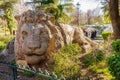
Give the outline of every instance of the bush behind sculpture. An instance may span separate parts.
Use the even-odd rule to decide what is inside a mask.
[[[60,76],[62,74],[67,78],[71,78],[69,77],[76,74],[80,75],[80,72],[79,72],[81,68],[79,59],[81,51],[81,50],[78,44],[73,44],[71,43],[67,45],[60,49],[60,52],[59,52],[55,54],[53,54],[53,59],[51,63],[51,68],[55,71],[58,76]]]

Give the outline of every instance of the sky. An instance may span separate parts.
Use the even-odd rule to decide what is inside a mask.
[[[80,10],[84,11],[82,12],[88,12],[86,11],[90,9],[91,10],[92,10],[100,6],[100,2],[97,0],[74,0],[73,3],[75,6],[79,1],[80,5]]]
[[[101,0],[73,0],[73,4],[74,4],[76,8],[76,5],[79,1],[80,5],[79,9],[84,12],[88,12],[86,11],[90,9],[91,10],[92,10],[100,6],[100,2],[99,1]],[[23,0],[23,1],[27,2],[25,1],[31,1],[29,0]]]

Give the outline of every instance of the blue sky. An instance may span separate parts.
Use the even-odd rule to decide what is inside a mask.
[[[87,10],[91,9],[92,10],[100,6],[100,4],[99,0],[74,0],[73,3],[74,5],[78,4],[76,3],[79,2],[81,6],[80,5],[80,10],[85,11],[83,12],[87,12]]]

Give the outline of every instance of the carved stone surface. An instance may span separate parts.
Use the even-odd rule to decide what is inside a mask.
[[[71,25],[59,24],[57,23],[52,15],[48,14],[45,13],[39,10],[33,10],[35,11],[30,10],[28,11],[23,13],[22,15],[18,16],[15,17],[18,23],[17,31],[16,35],[15,44],[14,48],[15,48],[16,59],[18,63],[23,63],[21,62],[22,60],[24,64],[25,63],[31,65],[38,65],[49,59],[49,56],[52,52],[57,51],[63,46],[71,42],[78,43],[82,48],[82,49],[86,51],[86,50],[92,46],[96,45],[96,44],[86,37],[85,37],[81,28],[70,26]]]

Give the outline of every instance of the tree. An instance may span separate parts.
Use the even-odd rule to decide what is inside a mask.
[[[13,14],[13,10],[14,10],[13,4],[17,2],[16,0],[4,0],[0,2],[0,8],[4,11],[4,15],[2,16],[7,22],[7,26],[10,32],[10,34],[12,34],[12,30],[15,25]]]
[[[78,12],[77,8],[71,15],[71,16],[74,20],[70,23],[73,25],[78,25],[79,22],[79,25],[83,25],[86,24],[87,20],[86,17],[86,13],[81,11]]]
[[[101,4],[105,6],[102,7],[104,19],[103,23],[106,24],[110,24],[111,22],[109,12],[109,7],[108,3],[105,2]]]
[[[87,16],[87,24],[91,24],[92,12],[91,10],[88,10],[86,14]]]
[[[112,25],[113,29],[113,33],[114,39],[119,39],[120,37],[120,21],[119,8],[119,0],[110,0],[106,2],[110,3],[109,4],[109,12]]]
[[[36,6],[33,6],[37,9],[40,9],[45,11],[45,12],[53,14],[55,18],[58,22],[67,23],[69,23],[72,19],[72,18],[68,16],[69,15],[65,13],[69,13],[73,11],[73,7],[72,0],[66,0],[68,1],[64,0],[37,0],[37,1],[36,3],[36,0],[32,0],[34,1],[32,3]],[[35,4],[37,3],[38,5]]]
[[[80,25],[85,25],[85,24],[97,24],[97,23],[102,23],[102,17],[99,15],[99,8],[97,8],[93,10],[89,10],[86,12],[79,11],[79,13],[78,12],[77,8],[75,12],[71,14],[71,17],[75,19],[71,22],[71,24],[76,25],[78,23],[78,20],[79,20],[79,23]],[[78,17],[79,14],[79,17]],[[78,18],[79,18],[79,19]]]
[[[106,11],[108,10],[108,16],[110,17],[111,22],[113,29],[113,39],[119,39],[120,37],[120,20],[119,7],[119,0],[104,0],[103,3],[104,4],[106,5],[104,6],[108,6],[108,9],[107,8]]]

